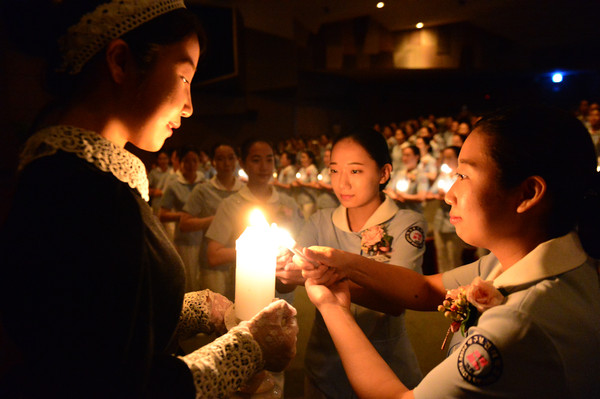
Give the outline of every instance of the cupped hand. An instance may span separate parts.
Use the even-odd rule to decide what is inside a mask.
[[[222,295],[214,292],[210,292],[207,299],[209,308],[209,320],[215,331],[219,336],[228,331],[225,325],[225,313],[233,304],[229,299]]]
[[[249,329],[250,332],[261,348],[266,369],[270,371],[281,371],[285,369],[294,357],[296,353],[296,347],[298,328],[296,317],[296,310],[284,300],[278,300],[273,302],[247,322],[244,322]]]
[[[293,286],[304,285],[305,278],[302,275],[302,269],[293,263],[293,254],[286,249],[286,253],[282,255],[278,255],[277,259],[276,276],[278,280],[282,283],[286,285],[291,285]]]

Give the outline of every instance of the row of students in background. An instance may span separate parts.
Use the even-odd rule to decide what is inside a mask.
[[[460,121],[448,117],[442,124],[429,118],[418,123],[413,121],[391,126],[395,128],[393,136],[389,136],[390,126],[385,126],[381,134],[386,140],[392,161],[393,171],[385,193],[397,202],[398,207],[426,213],[430,232],[435,247],[438,271],[445,270],[460,265],[465,248],[473,250],[456,236],[452,226],[443,217],[446,205],[436,193],[440,189],[436,184],[436,179],[448,180],[447,174],[441,173],[440,169],[449,165],[443,158],[444,144],[454,144],[448,147],[460,148],[470,129],[470,121],[477,118]],[[271,181],[279,193],[284,193],[295,200],[306,220],[319,209],[338,206],[339,201],[333,192],[329,180],[328,158],[331,152],[331,142],[325,134],[317,140],[289,139],[280,142],[275,146],[283,152],[274,154],[275,174]],[[160,153],[158,157],[158,166],[149,173],[151,204],[158,214],[162,197],[170,177],[174,179],[173,190],[186,179],[181,177],[182,169],[175,175],[172,171],[180,162],[181,151],[174,151],[170,154]],[[174,213],[180,211],[172,198],[167,198],[161,218],[170,237],[175,240]],[[200,180],[206,181],[216,173],[213,152],[203,160],[203,152],[198,152],[198,174],[203,176]],[[585,123],[593,137],[593,129],[596,124],[594,116],[598,109],[594,108],[585,115]],[[483,255],[486,251],[478,248],[475,257]],[[232,158],[236,158],[233,147],[229,146]],[[427,202],[431,202],[429,210],[425,210]],[[170,158],[174,166],[167,166]],[[235,170],[241,167],[236,163]],[[181,233],[177,238],[181,242]],[[196,262],[191,257],[189,262]]]
[[[153,197],[152,201],[154,208],[160,202],[158,214],[170,237],[174,240],[189,268],[188,289],[192,290],[200,281],[198,264],[206,266],[207,262],[206,241],[203,236],[208,227],[209,223],[199,232],[187,226],[187,219],[178,228],[174,225],[183,217],[194,214],[198,217],[208,218],[215,214],[217,203],[209,210],[183,210],[184,206],[191,192],[205,190],[209,187],[226,187],[225,180],[232,190],[222,189],[223,195],[213,195],[213,199],[222,198],[241,187],[241,182],[236,172],[239,167],[235,151],[231,145],[217,145],[211,153],[212,167],[216,172],[209,185],[201,184],[207,181],[199,166],[199,153],[190,146],[181,150],[183,157],[182,168],[175,174],[163,165],[167,159],[166,154],[159,154],[159,166],[150,172],[149,177],[151,187],[158,186],[160,197]],[[304,219],[308,219],[316,210],[339,206],[339,201],[333,191],[328,167],[331,150],[327,149],[323,152],[322,170],[318,172],[316,166],[317,160],[309,150],[301,153],[301,166],[298,170],[294,167],[295,155],[286,151],[279,156],[280,171],[275,178],[270,178],[270,183],[277,187],[278,192],[294,198],[302,212]],[[437,175],[437,162],[430,154],[427,139],[418,138],[417,143],[422,147],[408,146],[402,149],[403,168],[392,172],[392,176],[384,191],[388,196],[396,201],[399,208],[415,210],[422,213],[424,201],[433,199],[427,194]],[[206,280],[217,279],[211,283],[210,287],[223,287],[225,271],[231,268],[223,267],[206,267]],[[421,156],[424,152],[426,163],[421,162]],[[459,265],[455,262],[443,268]],[[375,132],[371,132],[372,137],[380,136]]]

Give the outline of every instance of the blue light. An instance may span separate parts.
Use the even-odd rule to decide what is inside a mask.
[[[559,72],[555,72],[557,73],[552,74],[552,82],[557,83],[559,83],[563,81],[563,74]]]

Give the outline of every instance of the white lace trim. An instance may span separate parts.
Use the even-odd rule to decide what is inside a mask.
[[[173,10],[185,7],[183,0],[115,0],[99,5],[95,10],[83,16],[79,22],[69,28],[67,33],[58,41],[63,55],[63,63],[58,71],[66,71],[72,74],[77,74],[87,62],[111,41],[136,28],[144,23]]]
[[[28,140],[21,155],[19,169],[23,169],[29,163],[41,157],[53,155],[59,150],[72,153],[92,164],[102,171],[111,173],[119,180],[127,184],[138,191],[144,200],[149,201],[149,187],[146,169],[141,160],[127,150],[118,146],[94,132],[81,129],[76,127],[60,125],[47,128],[39,131]]]

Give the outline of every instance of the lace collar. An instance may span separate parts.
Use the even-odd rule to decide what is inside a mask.
[[[26,165],[39,158],[52,155],[59,150],[71,153],[92,164],[102,171],[110,173],[119,180],[128,184],[131,188],[136,189],[145,200],[149,201],[149,189],[146,169],[142,161],[130,152],[93,132],[70,126],[59,125],[46,128],[33,135],[27,142],[21,156],[19,170],[23,169]]]

